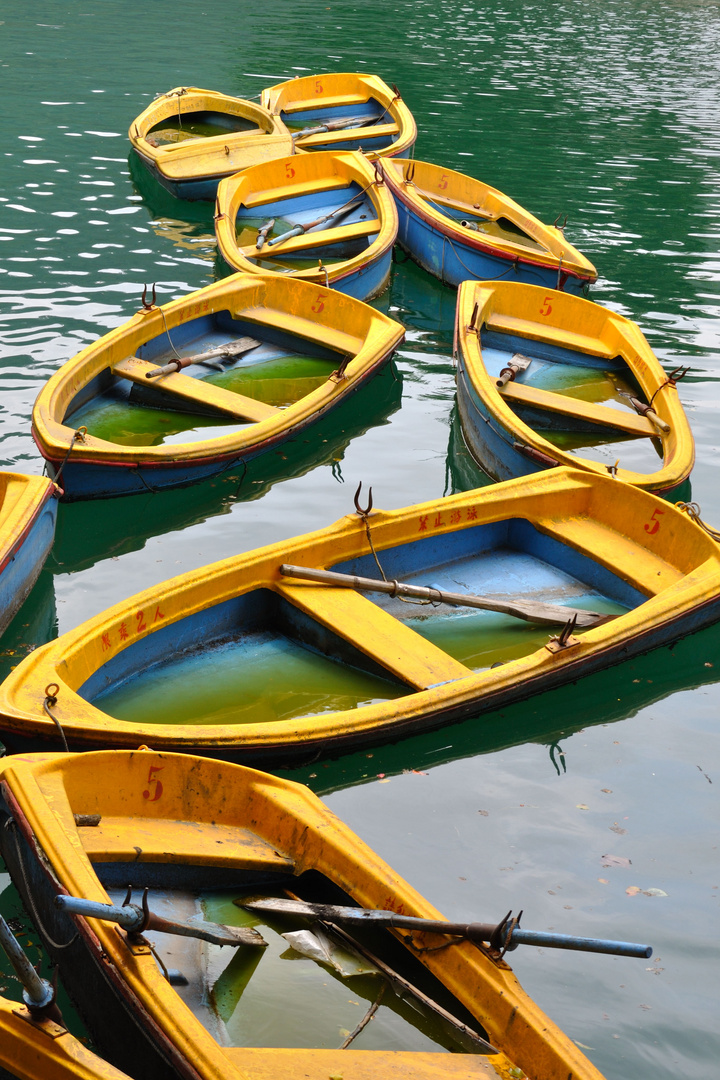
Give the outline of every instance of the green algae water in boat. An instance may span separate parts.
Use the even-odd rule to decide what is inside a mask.
[[[681,510],[612,478],[561,468],[396,511],[351,514],[330,527],[193,571],[127,599],[29,655],[0,686],[0,731],[10,750],[59,744],[56,718],[72,748],[153,746],[169,749],[201,748],[216,755],[252,761],[289,762],[386,741],[500,707],[660,645],[715,621],[720,613],[720,545]],[[374,592],[357,592],[355,578],[369,579]],[[419,594],[402,586],[419,587],[424,604],[402,602]],[[291,567],[305,568],[313,580],[304,580]]]

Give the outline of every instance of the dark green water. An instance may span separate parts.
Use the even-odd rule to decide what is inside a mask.
[[[437,1],[266,5],[260,17],[250,5],[86,0],[25,3],[7,0],[0,11],[0,72],[4,104],[0,138],[0,365],[2,465],[26,472],[41,471],[28,424],[35,394],[61,362],[136,311],[143,284],[156,281],[161,301],[210,283],[216,271],[211,207],[174,203],[128,170],[127,127],[158,91],[189,83],[247,96],[284,77],[324,70],[369,70],[399,85],[418,122],[417,156],[471,173],[509,194],[546,222],[568,214],[567,235],[601,271],[593,297],[639,322],[665,366],[691,365],[681,391],[698,443],[692,491],[708,521],[720,523],[719,455],[720,139],[718,134],[720,9],[717,2],[550,0],[546,3]],[[526,989],[612,1080],[709,1080],[717,1075],[718,925],[718,688],[720,631],[713,630],[659,653],[498,714],[372,753],[314,765],[297,776],[328,795],[330,806],[451,918],[490,920],[523,907],[526,927],[649,941],[656,950],[651,962],[526,950],[513,954],[513,965]],[[407,340],[397,357],[403,386],[386,380],[362,418],[345,413],[316,437],[244,477],[163,496],[61,508],[55,552],[37,588],[0,646],[4,671],[31,647],[145,586],[218,558],[328,523],[348,511],[358,480],[373,485],[376,505],[391,508],[480,482],[452,424],[454,388],[451,352],[454,294],[408,263],[395,266],[392,285],[377,305],[407,325]],[[631,860],[631,866],[602,867],[605,854]],[[632,885],[668,895],[626,894]]]

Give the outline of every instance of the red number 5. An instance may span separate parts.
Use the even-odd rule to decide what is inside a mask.
[[[644,528],[649,535],[653,535],[657,533],[660,526],[660,522],[655,515],[662,515],[666,511],[658,508],[653,511],[650,521],[645,523]]]
[[[549,297],[545,297],[544,301],[539,313],[543,316],[548,316],[552,312],[552,308]]]
[[[318,296],[315,302],[311,307],[311,311],[315,313],[319,313],[323,311],[324,307],[324,301],[322,297]]]
[[[156,801],[162,796],[163,786],[159,779],[154,775],[158,772],[163,770],[164,766],[150,766],[148,777],[148,786],[155,785],[154,789],[154,793],[147,789],[143,791],[143,798],[151,801]]]

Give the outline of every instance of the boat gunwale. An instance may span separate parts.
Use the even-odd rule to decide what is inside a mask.
[[[8,564],[15,558],[27,539],[49,501],[60,489],[54,481],[45,477],[39,477],[19,473],[3,472],[3,479],[8,481],[0,507],[1,524],[0,535],[0,574],[4,571]],[[20,489],[7,517],[5,515],[5,499],[7,495],[7,487],[10,483],[19,485]]]

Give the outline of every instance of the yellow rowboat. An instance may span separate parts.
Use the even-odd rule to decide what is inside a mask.
[[[48,754],[6,759],[0,764],[3,855],[71,994],[104,1055],[138,1080],[277,1080],[292,1075],[314,1080],[385,1080],[410,1076],[418,1080],[568,1080],[602,1080],[599,1072],[524,992],[497,947],[433,932],[363,927],[348,936],[332,925],[298,936],[298,921],[246,912],[241,905],[257,894],[351,905],[358,911],[378,908],[424,919],[440,919],[439,913],[356,836],[305,787],[233,764],[145,749],[80,755]],[[118,906],[128,885],[149,890],[142,904],[150,914],[144,932],[58,909],[71,898]],[[152,929],[158,917],[184,923],[191,933],[245,939],[236,949]],[[358,1031],[368,1004],[378,1003],[374,1022]],[[120,919],[137,923],[137,913],[126,905]],[[323,959],[317,964],[309,956],[318,941]],[[339,1027],[347,1031],[349,1048],[340,1048]]]
[[[545,225],[502,192],[463,174],[427,162],[395,158],[382,163],[383,172],[397,202],[399,221],[398,242],[422,267],[446,284],[456,286],[468,279],[492,279],[505,278],[579,294],[597,279],[596,268],[567,241],[561,228]]]
[[[0,471],[0,636],[6,630],[37,579],[53,542],[57,514],[56,485],[47,478]]]
[[[359,510],[327,528],[198,569],[131,597],[28,655],[0,686],[0,733],[10,751],[61,746],[63,737],[72,749],[137,746],[142,741],[161,749],[196,750],[247,761],[296,762],[386,741],[496,709],[665,644],[720,618],[720,545],[680,509],[620,481],[581,470],[559,469],[391,512]],[[431,586],[419,593],[425,604],[402,603],[408,586]],[[372,592],[357,592],[351,577],[371,579]],[[297,568],[310,568],[311,581],[299,578]],[[453,603],[439,603],[442,593],[455,595]],[[327,579],[328,569],[344,577]]]
[[[563,465],[581,467],[601,476],[610,472],[633,486],[668,495],[689,477],[694,461],[694,440],[672,376],[666,375],[638,326],[624,317],[587,300],[522,284],[465,281],[459,288],[456,317],[456,351],[458,407],[466,443],[479,464],[495,479],[505,479]]]
[[[290,129],[296,150],[308,152],[319,150],[362,150],[370,159],[408,153],[414,145],[417,135],[415,120],[396,87],[391,88],[377,76],[358,73],[328,73],[293,79],[265,89],[261,96],[261,105]]]
[[[237,275],[159,308],[147,303],[131,320],[88,346],[50,379],[39,395],[33,411],[33,434],[54,478],[61,476],[66,499],[104,497],[177,487],[221,474],[275,448],[349,397],[389,360],[403,336],[403,327],[370,307],[328,288],[271,274]]]
[[[231,269],[253,273],[260,270],[284,273],[302,280],[326,285],[361,300],[369,300],[383,291],[388,283],[397,228],[395,201],[372,164],[359,152],[322,152],[278,159],[224,180],[219,186],[215,219],[216,234],[221,255]]]
[[[293,152],[292,137],[281,121],[256,103],[208,90],[191,87],[178,87],[157,98],[132,123],[129,130],[130,142],[139,159],[163,187],[176,197],[193,200],[214,198],[219,180],[240,170]]]
[[[33,1016],[28,1009],[17,1002],[0,997],[0,1079],[5,1080],[131,1080],[128,1076],[91,1052],[61,1024],[51,1019]]]

